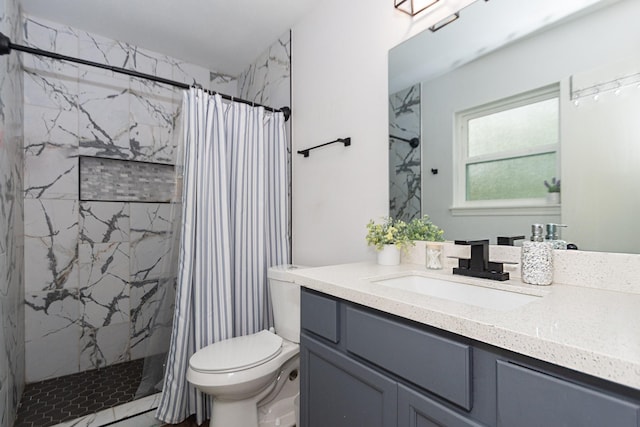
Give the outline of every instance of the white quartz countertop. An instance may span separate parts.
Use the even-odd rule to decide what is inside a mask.
[[[394,266],[382,266],[369,262],[302,269],[290,271],[294,281],[304,287],[454,333],[512,351],[634,388],[640,390],[640,294],[628,293],[569,285],[536,286],[524,284],[518,280],[500,282],[456,276],[445,270],[436,271],[426,270],[423,265],[405,264]],[[542,296],[532,302],[509,311],[500,311],[428,296],[394,288],[373,282],[381,279],[403,276],[409,273]]]

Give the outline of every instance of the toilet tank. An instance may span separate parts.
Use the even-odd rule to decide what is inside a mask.
[[[295,343],[299,343],[300,337],[300,288],[298,284],[293,283],[287,273],[292,270],[303,268],[295,265],[281,265],[268,268],[268,276],[275,327],[276,334],[287,340]]]

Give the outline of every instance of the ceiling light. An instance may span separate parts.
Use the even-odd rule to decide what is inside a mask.
[[[459,13],[456,13],[440,21],[434,25],[428,28],[431,32],[435,32],[450,24],[459,18]]]
[[[394,7],[399,10],[412,16],[416,15],[438,2],[440,0],[394,0]]]

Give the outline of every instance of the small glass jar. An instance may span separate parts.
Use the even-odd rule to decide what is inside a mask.
[[[443,246],[443,242],[427,242],[426,247],[426,265],[427,269],[431,269],[436,270],[442,269]]]

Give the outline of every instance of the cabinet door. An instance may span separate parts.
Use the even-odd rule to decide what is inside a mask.
[[[301,423],[302,427],[389,427],[396,426],[397,418],[397,384],[379,373],[308,337],[303,336],[301,340]]]
[[[409,388],[403,385],[398,385],[398,427],[481,427],[482,425],[460,413],[427,396]]]
[[[525,427],[567,426],[590,427],[614,426],[619,427],[630,426],[636,427],[640,426],[640,404],[606,392],[593,389],[504,361],[497,361],[497,394],[498,425],[508,427],[514,426]]]

